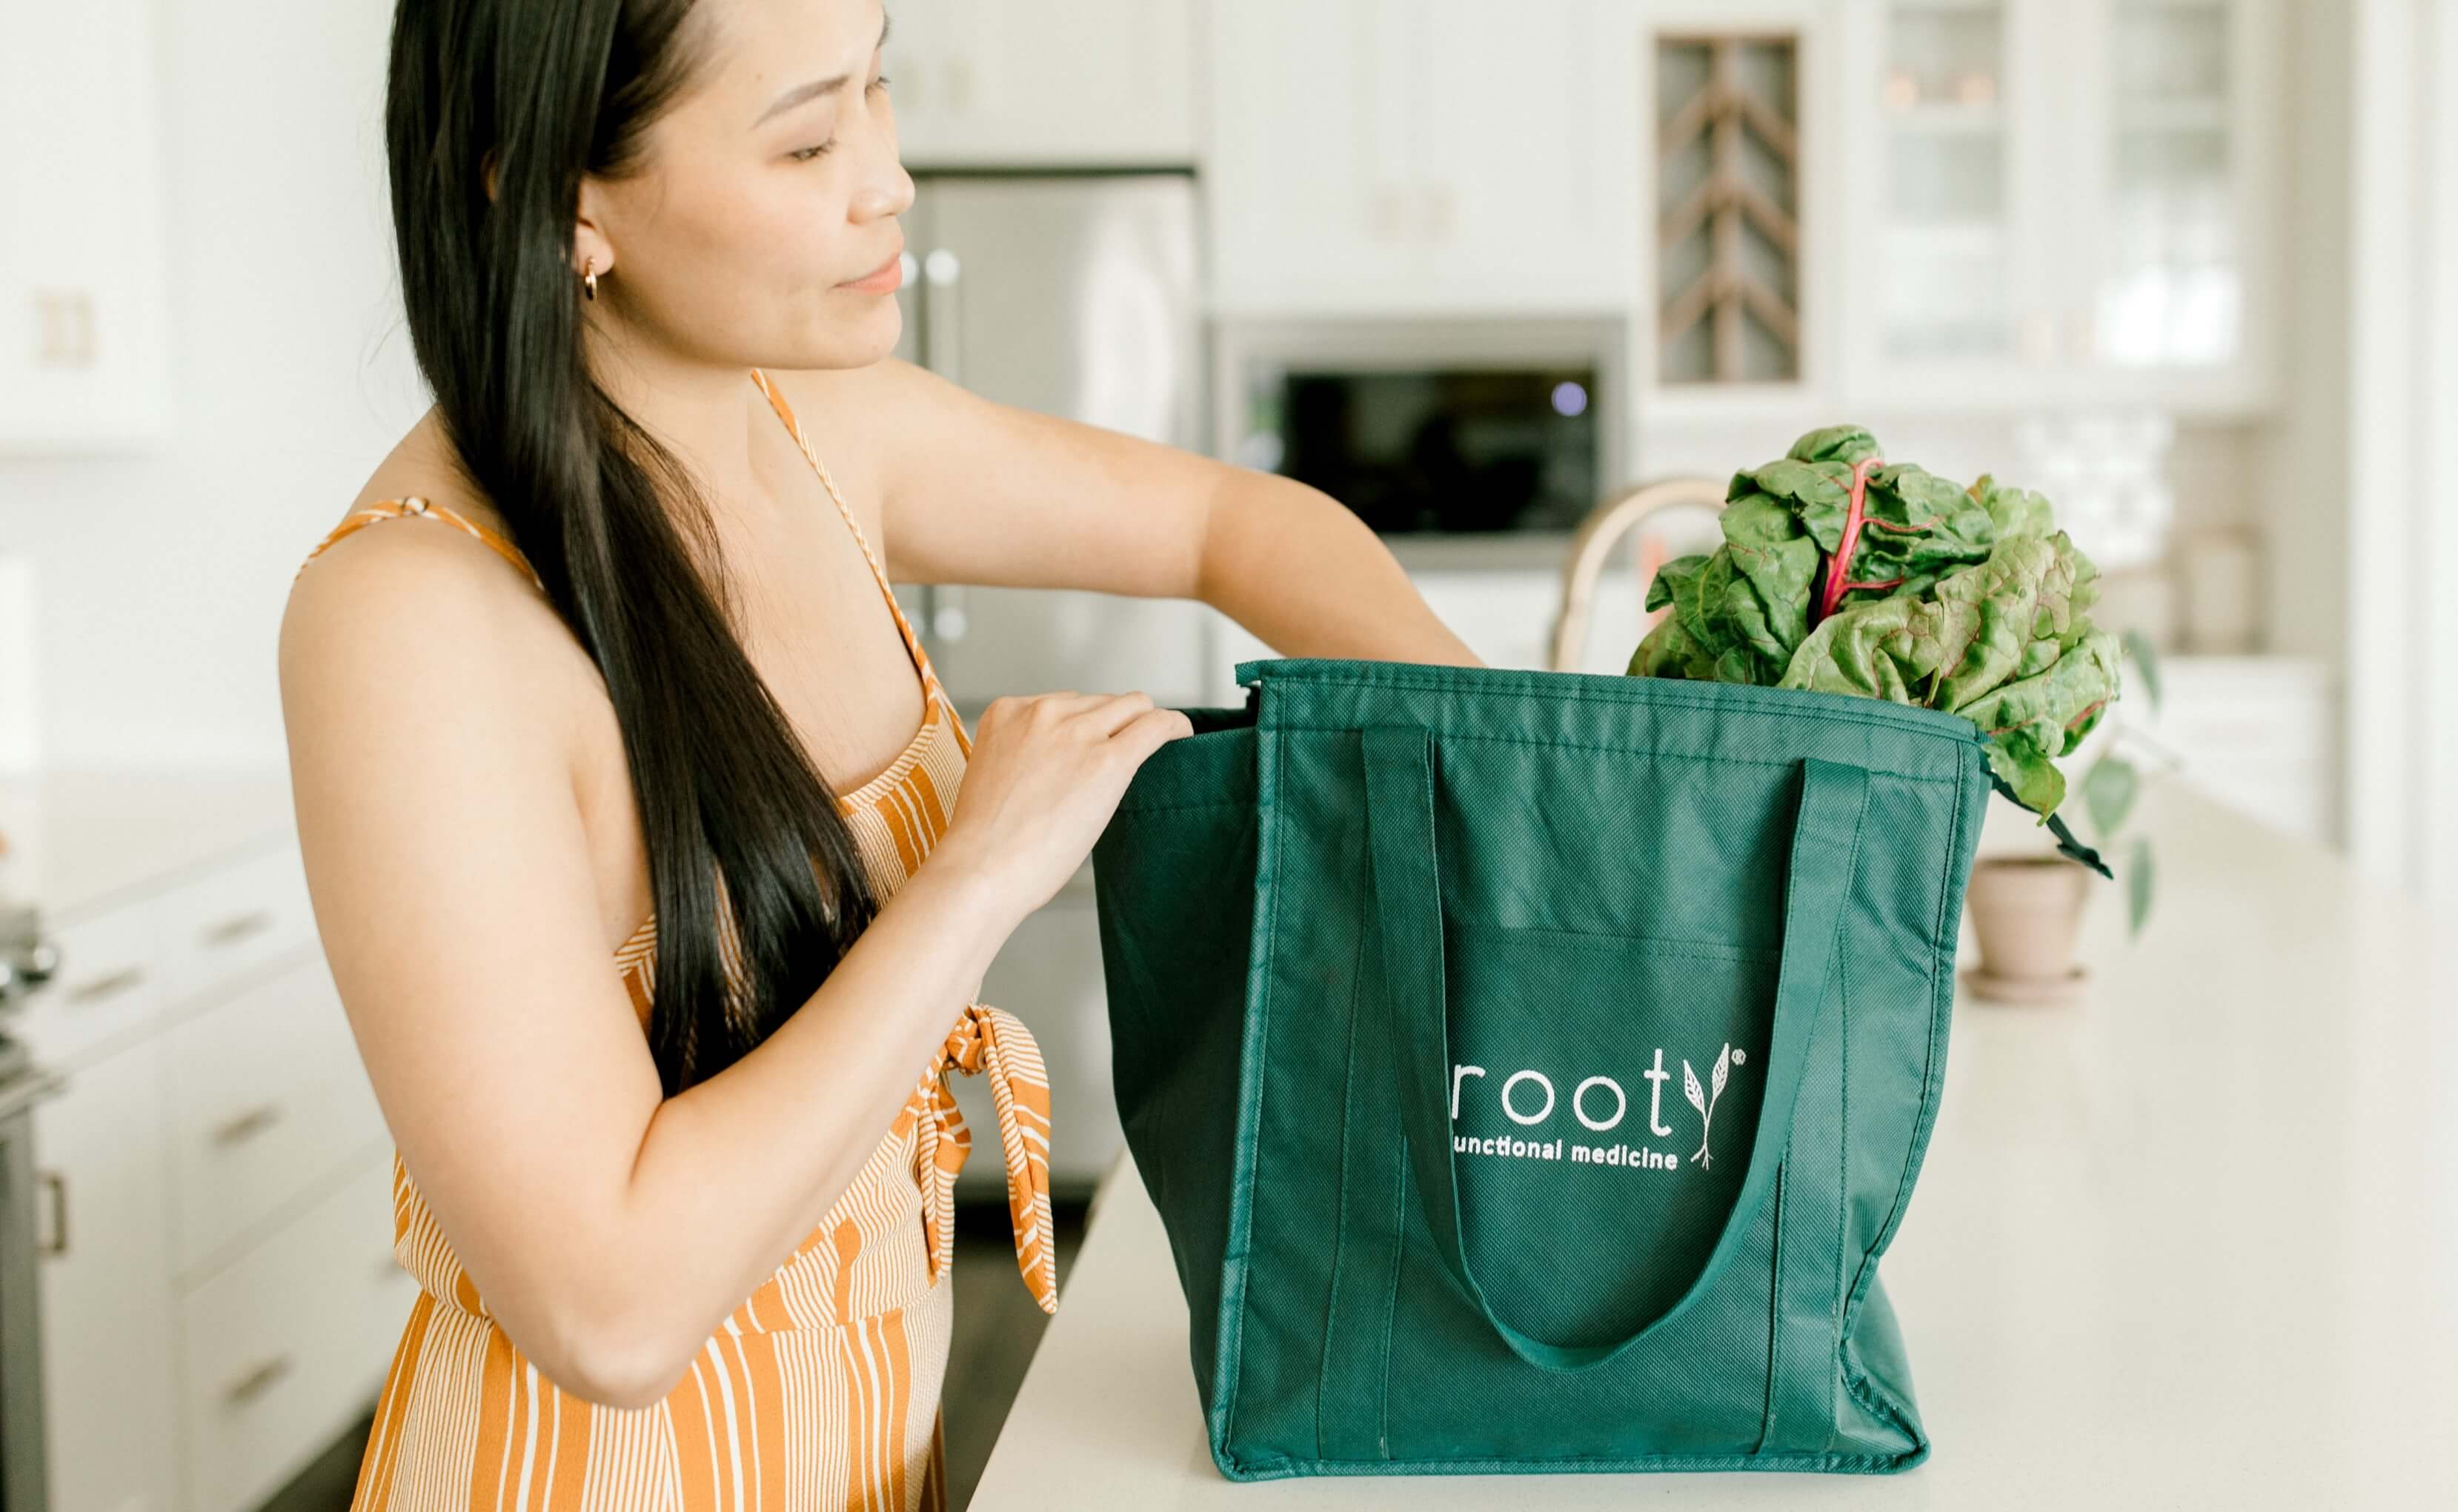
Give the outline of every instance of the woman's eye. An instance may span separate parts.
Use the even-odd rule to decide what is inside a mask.
[[[798,161],[811,161],[832,150],[836,144],[832,138],[826,142],[789,153],[789,156]],[[887,75],[882,74],[865,87],[868,93],[884,93],[889,81]]]

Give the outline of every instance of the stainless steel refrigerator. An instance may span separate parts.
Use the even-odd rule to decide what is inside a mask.
[[[1197,196],[1191,176],[1172,173],[917,176],[917,201],[904,218],[908,257],[899,355],[994,401],[1199,451],[1204,415]],[[1008,693],[1145,691],[1164,705],[1202,702],[1217,614],[1198,603],[1063,590],[897,584],[896,590],[969,728],[990,699]],[[982,998],[1022,1018],[1040,1045],[1052,1085],[1052,1190],[1085,1196],[1123,1146],[1110,1079],[1110,1050],[1089,865],[1014,934],[985,979]],[[989,1093],[976,1078],[949,1078],[977,1140],[956,1190],[963,1198],[991,1199],[1004,1190]]]

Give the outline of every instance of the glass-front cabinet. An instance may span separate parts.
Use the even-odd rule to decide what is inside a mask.
[[[2276,366],[2267,316],[2275,226],[2277,56],[2277,0],[1873,0],[1844,6],[1850,185],[1845,228],[1845,377],[1854,404],[2001,408],[2060,402],[2124,403],[2150,399],[2178,410],[2246,411],[2268,404]]]

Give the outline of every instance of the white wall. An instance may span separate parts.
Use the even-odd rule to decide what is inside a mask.
[[[2426,91],[2429,118],[2426,168],[2429,197],[2424,241],[2438,254],[2426,261],[2425,455],[2438,459],[2458,455],[2458,99],[2447,86],[2458,73],[2458,0],[2438,0],[2429,14],[2428,75],[2438,86]],[[2421,787],[2427,806],[2420,847],[2427,897],[2451,923],[2458,924],[2458,499],[2434,489],[2422,512],[2427,549],[2419,553],[2425,575],[2426,644],[2433,660],[2427,673],[2429,699],[2423,709],[2425,760]]]
[[[275,660],[275,633],[291,573],[427,402],[400,321],[380,146],[385,51],[392,6],[366,0],[247,0],[243,5],[155,0],[169,266],[176,417],[172,443],[154,454],[33,461],[0,457],[0,542],[31,552],[42,607],[36,655],[43,757],[53,763],[282,760]]]
[[[2271,643],[2280,651],[2322,656],[2338,665],[2345,647],[2347,549],[2347,326],[2350,314],[2348,220],[2351,210],[2349,100],[2353,28],[2348,7],[2307,3],[2283,7],[2288,59],[2282,116],[2283,201],[2294,208],[2283,217],[2282,339],[2284,418],[2269,432],[2264,473],[2281,485],[2264,491]]]

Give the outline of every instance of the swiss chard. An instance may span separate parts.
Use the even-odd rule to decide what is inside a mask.
[[[1749,683],[1868,696],[1951,712],[1972,719],[1989,737],[1991,767],[2006,791],[2046,818],[2063,802],[2066,782],[2053,762],[2076,749],[2118,694],[2118,644],[2090,621],[2097,570],[2055,527],[2048,500],[1984,476],[1967,488],[1909,464],[1887,464],[1869,431],[1842,425],[1808,433],[1781,459],[1733,478],[1721,522],[1724,543],[1712,553],[1666,563],[1649,588],[1648,609],[1671,609],[1635,652],[1631,674]]]

